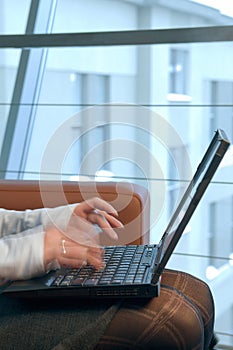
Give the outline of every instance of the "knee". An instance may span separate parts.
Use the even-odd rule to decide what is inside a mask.
[[[214,318],[214,302],[213,298],[212,293],[209,287],[205,282],[198,278],[188,273],[180,271],[172,270],[165,270],[162,281],[164,285],[168,285],[175,288],[181,292],[185,295],[199,307],[204,315],[208,318]]]
[[[150,341],[144,349],[159,349],[182,350],[200,350],[204,348],[204,329],[202,319],[199,311],[192,302],[177,290],[167,287],[162,287],[161,293],[166,294],[166,298],[169,298],[170,301],[161,308],[160,317],[154,318],[154,324],[151,330]]]
[[[198,278],[192,275],[185,272],[173,270],[165,270],[162,281],[166,285],[174,287],[185,295],[198,309],[201,315],[204,327],[205,348],[208,348],[212,338],[213,337],[214,321],[215,308],[212,293],[209,287],[205,282]]]
[[[199,314],[199,311],[192,302],[176,289],[166,286],[162,286],[160,296],[147,301],[128,302],[124,302],[122,306],[111,322],[100,342],[98,349],[112,349],[132,349],[148,350],[152,349],[187,350],[202,350],[204,342],[204,333],[202,320]]]

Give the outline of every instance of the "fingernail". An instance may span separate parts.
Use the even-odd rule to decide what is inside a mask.
[[[118,236],[116,232],[114,230],[111,234],[111,235],[114,240],[118,240]]]
[[[120,221],[118,221],[119,223],[120,228],[123,228],[124,226],[122,222]]]
[[[109,213],[110,215],[117,216],[118,218],[119,214],[118,213],[115,209],[110,212]]]

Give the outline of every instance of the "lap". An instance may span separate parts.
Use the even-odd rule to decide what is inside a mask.
[[[33,349],[38,350],[53,349],[61,343],[64,349],[66,342],[68,348],[71,348],[73,343],[80,343],[84,340],[83,335],[87,337],[89,344],[83,345],[81,349],[93,349],[108,324],[115,313],[117,307],[110,302],[96,303],[96,301],[81,302],[73,301],[36,300],[26,301],[0,296],[0,346],[1,350],[24,350]]]
[[[150,299],[123,300],[120,305],[111,301],[90,301],[72,302],[56,301],[24,302],[0,296],[0,332],[1,350],[52,349],[58,350],[71,349],[79,349],[82,341],[82,349],[110,350],[131,349],[186,349],[200,350],[207,347],[213,332],[214,307],[211,293],[207,285],[198,279],[188,274],[179,271],[165,270],[162,277],[161,292],[159,297]]]

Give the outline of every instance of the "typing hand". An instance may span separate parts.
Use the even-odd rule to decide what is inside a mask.
[[[96,226],[104,232],[111,238],[116,239],[118,238],[114,228],[119,228],[123,227],[122,223],[116,218],[117,212],[110,204],[99,198],[93,198],[76,205],[69,222],[65,233],[54,227],[48,229],[45,234],[44,251],[44,262],[45,268],[51,261],[55,261],[57,266],[67,266],[76,268],[84,265],[89,264],[98,269],[103,267],[103,250],[99,245],[99,233],[96,229]]]

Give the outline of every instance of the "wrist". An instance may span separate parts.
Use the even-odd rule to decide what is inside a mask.
[[[59,241],[59,237],[60,235],[58,230],[52,227],[51,228],[47,228],[45,231],[44,240],[44,267],[46,272],[47,272],[49,268],[51,270],[50,266],[51,266],[55,263],[53,263],[56,259],[56,250],[57,242]]]

